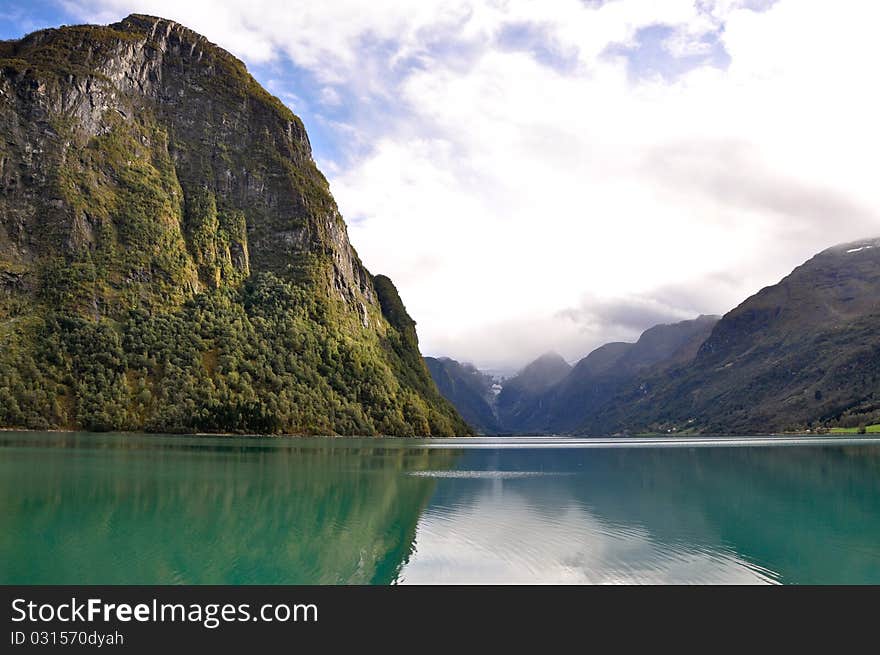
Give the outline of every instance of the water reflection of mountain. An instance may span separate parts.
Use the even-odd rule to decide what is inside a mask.
[[[516,557],[516,549],[552,548],[552,541],[583,540],[579,551],[559,550],[565,558],[594,557],[596,549],[655,548],[654,552],[629,552],[630,563],[639,557],[669,559],[655,564],[689,566],[700,575],[695,556],[701,553],[719,560],[738,560],[762,577],[795,583],[880,583],[880,448],[852,448],[781,447],[759,448],[524,450],[466,450],[458,464],[459,471],[531,471],[542,476],[509,478],[442,478],[421,525],[429,533],[418,540],[417,550],[439,550],[438,539],[428,545],[431,530],[442,524],[445,536],[479,519],[484,537],[494,530],[499,540],[484,539],[479,547],[497,557]],[[675,581],[643,571],[622,570],[612,581]],[[516,542],[524,532],[511,533],[510,526],[546,533],[543,547],[539,539]],[[605,552],[601,564],[606,569],[615,565],[615,557]],[[412,582],[417,566],[403,570]],[[690,571],[680,570],[683,580],[694,581]],[[747,581],[731,575],[728,581]],[[581,571],[581,580],[592,571]],[[596,522],[586,530],[583,523]]]
[[[198,438],[188,437],[0,433],[0,583],[365,583],[457,581],[534,582],[880,582],[880,447],[816,447],[657,449],[429,449],[422,443],[371,440]]]
[[[454,457],[447,451],[400,447],[351,447],[351,441],[248,440],[223,438],[198,439],[160,436],[51,435],[41,440],[28,435],[23,443],[10,433],[1,436],[0,467],[0,583],[226,583],[387,583],[395,579],[398,569],[410,554],[416,523],[435,486],[435,480],[404,475],[402,471],[449,467]]]

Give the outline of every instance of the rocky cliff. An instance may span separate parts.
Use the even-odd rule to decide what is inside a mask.
[[[0,424],[36,427],[450,435],[468,431],[452,407],[439,396],[420,357],[414,327],[389,279],[374,279],[358,260],[326,180],[315,166],[303,124],[287,107],[260,87],[236,58],[192,31],[172,21],[135,14],[114,25],[63,27],[0,43],[0,344]]]

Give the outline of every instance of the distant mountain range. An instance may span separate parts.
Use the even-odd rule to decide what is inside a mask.
[[[706,316],[670,325],[657,325],[644,332],[636,343],[609,343],[598,348],[571,367],[560,356],[547,353],[505,382],[497,396],[483,396],[483,416],[491,415],[493,421],[473,421],[462,408],[465,385],[447,381],[459,390],[459,396],[448,395],[438,380],[438,387],[479,432],[492,433],[632,434],[637,433],[750,433],[810,430],[875,423],[880,417],[880,239],[870,239],[831,247],[810,259],[777,284],[763,289],[722,317]],[[463,367],[447,359],[444,369],[450,378]],[[480,374],[470,366],[471,379]]]

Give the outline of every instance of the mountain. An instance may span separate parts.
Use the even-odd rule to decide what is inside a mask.
[[[441,394],[452,403],[466,422],[481,434],[498,434],[504,432],[495,410],[497,389],[497,383],[493,377],[480,371],[472,364],[460,363],[453,359],[426,357],[425,361],[433,379]]]
[[[649,376],[616,399],[616,408],[605,416],[590,416],[581,427],[586,431],[610,431],[637,429],[738,433],[789,430],[877,422],[880,417],[880,341],[877,330],[880,320],[880,239],[869,239],[832,247],[814,256],[777,284],[763,289],[724,316],[716,325],[690,364],[661,375]]]
[[[567,365],[557,357],[546,355],[507,382],[497,399],[497,413],[502,431],[514,433],[629,434],[638,432],[736,434],[824,429],[837,426],[849,427],[880,422],[880,239],[868,239],[832,247],[814,256],[777,284],[763,289],[722,317],[707,316],[670,325],[659,325],[645,331],[636,343],[609,343],[593,351],[566,374]]]
[[[577,364],[570,377],[554,391],[552,402],[545,424],[548,430],[562,432],[576,431],[594,416],[603,412],[607,404],[614,402],[620,390],[641,382],[646,375],[657,375],[677,365],[685,365],[693,359],[699,347],[708,337],[719,317],[715,316],[701,316],[695,319],[666,325],[657,325],[645,331],[634,344],[614,344],[615,357],[603,352],[600,365],[592,361],[596,351]]]
[[[78,26],[44,30],[0,46],[0,425],[42,428],[418,435],[447,436],[469,432],[452,406],[440,396],[419,353],[415,327],[389,278],[370,275],[349,243],[345,224],[314,159],[301,119],[256,83],[239,60],[185,27],[163,19],[135,14],[111,26]]]
[[[520,396],[517,414],[506,413],[506,427],[517,432],[536,433],[560,433],[576,431],[592,417],[603,412],[608,404],[613,402],[619,392],[639,380],[649,371],[658,372],[679,364],[685,364],[694,357],[700,345],[708,336],[718,317],[712,316],[701,316],[696,319],[668,325],[657,325],[645,331],[635,343],[612,342],[597,348],[575,365],[566,376],[560,375],[555,383]]]
[[[512,432],[521,432],[530,430],[530,416],[544,409],[542,402],[546,393],[570,375],[573,368],[559,355],[550,351],[539,357],[511,378],[505,381],[497,400],[498,413],[505,430]]]
[[[812,430],[880,423],[880,239],[868,239],[829,248],[804,263],[775,285],[763,289],[722,317],[706,316],[670,325],[658,325],[644,332],[636,343],[609,343],[591,352],[564,375],[564,366],[552,357],[543,358],[516,377],[529,380],[528,371],[553,371],[558,381],[545,384],[508,381],[498,397],[497,408],[502,430],[515,433],[623,434],[644,433],[740,434]],[[552,381],[552,375],[533,377]]]

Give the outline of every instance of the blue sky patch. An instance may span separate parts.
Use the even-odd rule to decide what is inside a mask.
[[[690,36],[687,51],[683,53],[676,53],[672,43],[679,36],[674,26],[658,24],[642,28],[637,31],[631,44],[620,44],[609,47],[604,54],[611,56],[621,56],[625,57],[630,78],[637,81],[659,77],[666,81],[671,82],[692,69],[708,65],[725,70],[730,62],[730,57],[724,48],[720,38],[724,27],[696,36]]]
[[[538,62],[561,73],[571,72],[578,65],[578,53],[574,50],[565,50],[551,38],[548,28],[540,25],[531,23],[508,23],[501,30],[497,39],[498,46],[503,50],[528,52]]]

